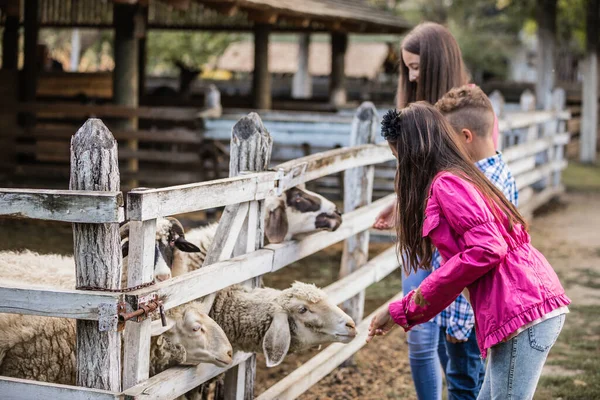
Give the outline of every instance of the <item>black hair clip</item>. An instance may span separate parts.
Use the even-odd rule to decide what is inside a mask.
[[[391,109],[386,112],[382,119],[381,126],[381,135],[387,140],[393,140],[397,138],[400,134],[399,129],[399,119],[401,115],[401,111],[398,111],[394,109]]]

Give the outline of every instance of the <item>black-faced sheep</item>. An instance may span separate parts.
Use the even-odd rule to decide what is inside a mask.
[[[356,327],[353,319],[329,300],[325,292],[310,284],[296,282],[290,288],[283,290],[267,288],[255,288],[251,289],[236,285],[219,291],[209,315],[223,328],[234,349],[246,352],[263,352],[266,358],[267,366],[272,367],[280,364],[288,353],[293,353],[323,344],[336,342],[349,343],[356,335]]]
[[[302,235],[320,230],[336,231],[342,223],[342,217],[335,204],[321,195],[307,190],[302,185],[285,191],[281,196],[273,196],[265,198],[265,236],[270,243],[279,243]],[[175,251],[175,255],[172,270],[172,276],[178,276],[200,268],[203,264],[216,232],[218,224],[214,223],[205,227],[192,229],[185,233],[185,239],[197,247],[200,251],[184,253]]]

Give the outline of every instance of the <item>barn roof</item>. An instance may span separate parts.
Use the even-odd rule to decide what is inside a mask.
[[[388,49],[386,43],[350,43],[346,52],[345,75],[351,77],[372,79],[376,77],[387,54]],[[254,42],[236,42],[229,46],[217,62],[217,68],[237,72],[252,72],[254,68]],[[274,73],[295,73],[298,66],[298,47],[297,43],[281,42],[270,42],[269,47],[269,72]],[[329,43],[312,42],[309,48],[309,73],[313,76],[329,76],[331,71],[331,47]]]
[[[410,29],[411,25],[391,12],[368,4],[366,0],[114,0],[110,1],[102,0],[38,0],[40,25],[46,27],[90,27],[107,28],[112,26],[112,3],[140,3],[149,5],[148,28],[156,29],[234,30],[238,31],[251,30],[255,23],[271,23],[276,31],[300,31],[319,32],[340,31],[354,33],[401,33]],[[15,0],[0,0],[0,24],[4,13],[14,9]],[[22,8],[25,2],[20,2]]]

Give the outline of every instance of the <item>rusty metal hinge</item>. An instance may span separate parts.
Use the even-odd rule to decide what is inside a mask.
[[[156,294],[149,294],[151,295],[139,297],[135,310],[129,302],[122,301],[116,304],[103,304],[99,305],[99,331],[122,331],[125,327],[125,322],[130,321],[137,322],[141,322],[147,318],[150,314],[158,309],[160,313],[162,325],[166,327],[166,318],[163,305]]]

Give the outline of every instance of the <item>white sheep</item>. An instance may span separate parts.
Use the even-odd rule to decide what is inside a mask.
[[[223,328],[234,349],[246,352],[264,352],[268,368],[279,365],[287,354],[296,352],[323,344],[336,342],[349,343],[356,335],[356,327],[353,319],[330,301],[325,293],[314,285],[296,282],[290,288],[283,290],[268,288],[247,288],[237,285],[221,290],[217,295],[209,315]]]
[[[75,320],[15,314],[0,314],[0,375],[12,377],[75,385]],[[163,327],[160,320],[152,321],[151,361],[150,371],[151,375],[161,372],[171,366],[185,362],[189,364],[209,363],[222,367],[229,365],[232,360],[232,348],[223,330],[207,315],[203,312],[201,304],[192,302],[167,311],[167,325]],[[47,256],[28,252],[25,263],[19,263],[19,254],[13,254],[4,258],[0,256],[0,275],[4,284],[22,286],[38,287],[73,288],[75,284],[75,276],[71,259],[54,255]],[[32,265],[38,265],[44,268],[32,269]],[[49,260],[59,262],[49,265]],[[10,258],[10,263],[2,261]],[[36,264],[30,262],[36,258]]]
[[[270,243],[279,243],[301,235],[320,230],[336,231],[342,223],[342,218],[334,203],[319,194],[306,190],[302,185],[287,190],[280,196],[270,196],[265,199],[265,235]],[[218,224],[214,223],[204,227],[192,229],[185,233],[186,240],[196,246],[200,251],[183,253],[175,251],[172,269],[172,276],[178,276],[200,268],[203,264],[216,232]]]

